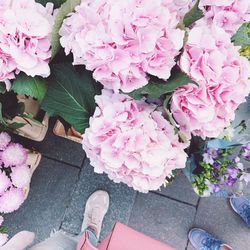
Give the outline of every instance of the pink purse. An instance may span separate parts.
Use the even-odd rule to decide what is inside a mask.
[[[98,247],[99,248],[91,248],[90,249],[91,245],[88,246],[89,243],[86,241],[86,237],[80,244],[77,250],[173,250],[175,249],[167,245],[149,237],[130,228],[118,222],[114,227],[112,232],[109,237],[106,238]],[[84,241],[85,246],[81,245]],[[84,247],[82,249],[80,245]]]

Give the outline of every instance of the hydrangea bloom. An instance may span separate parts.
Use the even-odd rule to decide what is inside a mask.
[[[236,47],[234,47],[230,40],[230,36],[222,29],[213,25],[208,27],[204,26],[196,26],[190,31],[188,40],[185,46],[184,52],[180,60],[180,67],[185,72],[199,84],[199,88],[189,85],[179,89],[174,94],[172,105],[172,109],[175,118],[184,130],[188,130],[194,134],[204,137],[218,137],[225,127],[229,126],[234,117],[234,112],[241,103],[245,102],[245,98],[250,91],[250,83],[249,79],[250,73],[250,68],[249,63],[246,58],[240,56]]]
[[[222,90],[218,88],[214,91],[208,88],[204,85],[199,87],[191,83],[181,87],[173,94],[171,105],[171,110],[175,119],[178,123],[183,131],[188,135],[192,132],[193,135],[200,136],[204,139],[207,137],[217,137],[223,132],[224,128],[230,125],[230,123],[235,117],[234,113],[234,109],[232,108],[230,102],[232,101],[227,102],[227,98],[228,91],[223,92],[223,87]],[[223,99],[225,96],[225,102]]]
[[[2,172],[0,169],[0,197],[12,184],[10,180],[5,173],[6,172]]]
[[[76,12],[64,20],[60,33],[61,37],[61,44],[65,49],[66,54],[73,52],[74,60],[74,64],[84,64],[88,70],[94,71],[93,75],[95,79],[103,84],[106,88],[116,91],[120,89],[126,93],[139,88],[147,84],[148,80],[146,73],[156,76],[162,79],[168,79],[170,76],[170,71],[175,64],[175,59],[183,45],[184,31],[176,28],[178,21],[177,12],[169,9],[167,4],[164,4],[164,0],[142,0],[144,1],[130,0],[126,1],[120,0],[84,0],[80,5],[75,8]]]
[[[30,182],[31,178],[31,171],[29,167],[25,165],[21,166],[15,167],[12,168],[11,179],[14,186],[18,188],[24,188],[28,186]]]
[[[155,106],[148,104],[143,101],[136,101],[125,95],[115,94],[110,91],[104,90],[101,96],[96,96],[96,102],[98,106],[93,116],[90,120],[90,126],[85,132],[83,136],[83,148],[90,159],[92,165],[97,173],[107,173],[109,177],[116,182],[123,182],[137,190],[144,192],[151,190],[157,190],[165,181],[166,177],[171,175],[173,169],[184,168],[187,156],[184,150],[185,146],[178,141],[178,136],[175,134],[174,129],[163,117],[160,111],[157,111]]]
[[[225,0],[221,1],[215,0],[200,0],[199,7],[204,10],[205,17],[200,20],[199,23],[204,22],[208,24],[214,24],[222,28],[227,32],[231,34],[235,33],[242,23],[247,22],[245,21],[250,21],[250,0]]]
[[[27,152],[25,148],[24,149],[22,145],[15,143],[16,144],[11,143],[3,152],[2,151],[1,158],[5,166],[17,166],[25,164],[25,163],[27,159]]]
[[[178,19],[181,20],[188,11],[193,7],[196,2],[196,0],[163,0],[164,4],[172,11],[177,12]]]
[[[53,18],[52,13],[53,9],[53,5],[49,4],[45,7],[33,0],[14,0],[12,1],[0,0],[0,82],[5,82],[8,90],[10,87],[10,79],[14,78],[16,74],[22,71],[31,76],[39,75],[46,78],[50,73],[50,69],[48,65],[51,54],[50,46],[51,46],[49,37],[53,26]]]
[[[0,198],[0,213],[10,213],[16,210],[21,206],[25,199],[24,190],[22,189],[15,188],[11,188],[3,194]]]
[[[1,133],[0,134],[0,151],[5,149],[11,141],[11,138],[7,133],[3,132]]]

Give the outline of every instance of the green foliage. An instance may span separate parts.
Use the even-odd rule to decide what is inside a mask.
[[[129,95],[135,99],[140,99],[144,96],[146,95],[147,97],[154,98],[158,98],[165,94],[168,94],[173,92],[178,88],[189,83],[193,83],[193,81],[184,73],[180,70],[174,70],[171,75],[170,79],[166,81],[161,80],[155,77],[153,81],[152,79],[147,85],[128,94]]]
[[[15,80],[13,81],[12,88],[11,88],[14,92],[18,94],[30,96],[37,99],[38,101],[42,101],[46,93],[47,89],[47,84],[46,80],[40,77],[31,77],[24,74],[19,74]]]
[[[6,93],[4,92],[6,91],[4,83],[1,83],[0,81],[0,94]]]
[[[70,64],[57,64],[52,66],[52,74],[50,78],[50,82],[47,93],[42,103],[42,108],[51,116],[59,115],[67,122],[73,126],[78,132],[83,133],[85,129],[89,126],[89,118],[93,113],[95,109],[95,105],[94,96],[100,93],[99,85],[93,80],[91,72],[84,70],[78,71]]]
[[[233,43],[237,46],[246,47],[246,46],[250,46],[250,22],[246,23],[244,23],[238,30],[232,38]]]
[[[183,23],[186,26],[184,27],[189,27],[191,24],[200,19],[204,16],[204,15],[201,9],[199,9],[199,3],[200,1],[198,0],[191,10],[184,16]]]
[[[55,21],[52,33],[52,59],[57,54],[60,48],[60,40],[59,31],[62,25],[63,21],[68,14],[74,11],[75,7],[81,3],[81,0],[67,0],[65,3],[65,0],[64,0],[60,2],[64,2],[59,9],[55,19]]]
[[[46,4],[46,3],[50,2],[53,3],[55,8],[59,8],[66,0],[34,0],[39,3],[40,3],[45,6]]]

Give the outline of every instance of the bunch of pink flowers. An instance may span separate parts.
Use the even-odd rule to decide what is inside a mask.
[[[179,63],[180,68],[185,72],[194,80],[198,83],[198,87],[193,84],[186,85],[180,88],[173,94],[171,110],[176,120],[184,132],[199,136],[203,138],[210,137],[218,137],[223,131],[225,127],[228,127],[235,117],[235,111],[241,103],[245,102],[250,90],[250,66],[248,60],[240,55],[237,48],[231,43],[230,36],[221,28],[215,25],[210,25],[206,26],[198,24],[190,30],[189,36]]]
[[[35,2],[35,0],[0,0],[0,81],[5,83],[7,89],[10,89],[11,84],[10,80],[15,78],[15,75],[21,71],[33,77],[37,75],[44,77],[48,77],[50,74],[50,69],[48,64],[51,56],[51,49],[50,34],[52,30],[53,22],[53,4],[48,3],[45,8],[40,4]]]
[[[180,18],[177,11],[182,7],[174,4],[169,5],[167,0],[145,0],[141,1],[135,0],[107,0],[103,1],[95,0],[84,0],[69,17],[65,19],[62,27],[60,31],[61,39],[61,44],[65,49],[66,54],[73,53],[75,66],[78,64],[85,65],[88,70],[94,71],[93,76],[96,80],[102,83],[104,87],[116,91],[121,90],[124,92],[130,92],[148,84],[148,78],[147,73],[166,80],[170,77],[170,72],[172,68],[176,63],[175,59],[183,45],[184,31],[176,28]]]
[[[199,7],[204,10],[205,17],[198,22],[205,22],[205,24],[214,24],[217,26],[222,28],[231,35],[235,33],[242,23],[250,21],[250,4],[249,0],[225,0],[221,1],[215,0],[200,0]]]
[[[180,168],[184,168],[187,156],[184,150],[186,146],[184,143],[180,143],[172,125],[163,117],[161,112],[156,110],[156,106],[152,104],[147,104],[144,100],[136,101],[127,95],[115,94],[107,90],[103,90],[102,96],[96,96],[97,107],[94,115],[90,121],[90,128],[86,129],[83,139],[83,148],[89,158],[97,173],[107,173],[109,177],[116,182],[122,182],[142,192],[147,192],[150,190],[157,190],[164,183],[166,178],[172,176],[172,170]]]
[[[0,135],[0,213],[10,213],[16,210],[21,206],[24,201],[25,197],[24,189],[28,186],[31,180],[31,172],[30,168],[26,164],[28,154],[26,149],[24,149],[22,145],[15,143],[11,143],[11,137],[7,133],[3,132]]]

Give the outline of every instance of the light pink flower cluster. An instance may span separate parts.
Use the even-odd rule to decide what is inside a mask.
[[[47,77],[50,75],[49,60],[51,56],[51,50],[50,35],[53,24],[53,18],[52,14],[53,10],[53,4],[47,4],[46,8],[32,0],[0,0],[0,82],[5,82],[7,89],[10,89],[10,80],[15,78],[15,74],[17,74],[21,71],[26,73],[28,75],[33,76],[38,75],[43,77]]]
[[[185,15],[194,5],[197,1],[198,0],[163,0],[164,4],[165,5],[172,11],[177,12],[178,19],[181,20]]]
[[[7,242],[8,238],[8,234],[4,233],[1,233],[0,231],[0,248],[2,246]],[[3,225],[4,219],[1,215],[0,218],[0,230]]]
[[[250,21],[250,1],[248,0],[200,0],[199,7],[204,10],[205,16],[198,22],[204,22],[208,24],[214,24],[222,28],[227,32],[231,34],[235,33],[242,23]]]
[[[217,137],[230,123],[234,118],[234,113],[238,106],[245,101],[245,97],[250,93],[250,83],[249,79],[250,73],[250,67],[247,59],[239,55],[238,48],[233,45],[230,40],[230,36],[221,28],[212,24],[212,26],[196,26],[190,31],[187,43],[186,43],[184,52],[180,60],[180,68],[199,84],[199,88],[191,84],[186,86],[182,87],[173,94],[173,99],[171,107],[174,117],[176,120],[186,132],[191,132],[195,135],[203,137]]]
[[[184,151],[185,145],[178,141],[178,137],[175,133],[174,129],[156,108],[154,105],[148,104],[143,101],[136,101],[126,95],[114,94],[112,91],[104,90],[101,96],[96,96],[97,107],[93,116],[90,120],[90,127],[86,129],[83,138],[83,148],[90,160],[92,165],[97,173],[107,173],[109,177],[116,182],[122,182],[142,192],[147,192],[150,190],[157,190],[165,181],[166,177],[172,175],[172,170],[180,168],[184,168],[187,156]]]
[[[0,187],[0,213],[10,213],[16,210],[21,206],[24,201],[25,196],[24,193],[24,189],[29,185],[31,178],[31,173],[30,168],[26,165],[27,157],[27,151],[21,145],[16,143],[12,143],[9,134],[2,132],[4,133],[0,133]]]
[[[86,65],[87,70],[94,71],[93,77],[107,88],[112,89],[116,92],[120,89],[125,92],[130,92],[143,86],[148,83],[148,78],[146,73],[156,76],[162,79],[169,79],[172,67],[176,64],[175,59],[183,45],[184,31],[176,28],[179,21],[177,11],[170,10],[163,0],[100,0],[84,0],[80,5],[76,7],[75,12],[65,19],[60,31],[61,39],[61,44],[65,49],[66,54],[73,53],[75,65],[80,64]]]

